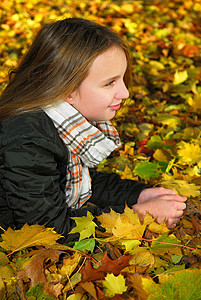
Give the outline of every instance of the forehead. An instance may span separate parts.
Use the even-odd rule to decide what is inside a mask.
[[[113,46],[107,50],[96,57],[91,66],[89,70],[88,76],[98,76],[99,78],[99,75],[104,76],[121,76],[123,72],[124,73],[125,73],[127,66],[127,59],[124,50],[119,47],[117,47]]]

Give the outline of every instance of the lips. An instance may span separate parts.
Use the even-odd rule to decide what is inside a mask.
[[[112,110],[116,111],[120,108],[121,104],[117,104],[117,105],[110,106],[109,108]]]

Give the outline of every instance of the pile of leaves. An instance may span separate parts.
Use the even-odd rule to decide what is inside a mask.
[[[112,210],[108,213],[103,214],[97,218],[101,226],[94,222],[93,217],[89,211],[86,217],[75,217],[76,226],[70,233],[80,233],[79,240],[72,245],[62,245],[55,242],[61,236],[51,229],[38,225],[29,226],[25,224],[23,228],[15,231],[9,228],[2,236],[0,259],[0,299],[26,299],[30,300],[39,299],[134,299],[200,299],[201,269],[200,271],[201,247],[198,233],[200,230],[195,219],[192,229],[189,221],[184,219],[175,233],[168,230],[164,221],[159,225],[148,213],[141,223],[138,216],[126,206],[124,213],[120,214]],[[105,227],[105,231],[99,230]]]
[[[8,81],[8,71],[16,66],[22,55],[26,52],[36,33],[43,24],[68,17],[80,17],[96,21],[117,31],[127,42],[131,51],[133,62],[133,94],[118,113],[114,121],[122,140],[122,146],[98,166],[98,171],[118,173],[123,178],[142,181],[153,186],[162,186],[176,190],[180,195],[188,197],[187,208],[178,226],[173,230],[169,231],[164,223],[158,225],[148,214],[141,223],[137,216],[127,208],[123,214],[118,214],[113,211],[100,217],[99,221],[105,232],[101,231],[94,221],[92,215],[76,219],[75,232],[80,232],[80,239],[75,244],[63,245],[56,242],[60,237],[55,231],[38,225],[30,226],[26,225],[19,231],[7,230],[2,236],[0,258],[0,299],[109,299],[200,299],[201,264],[200,217],[201,208],[200,195],[201,173],[201,119],[201,28],[200,21],[201,5],[200,0],[120,0],[116,1],[108,0],[78,1],[74,0],[0,0],[0,21],[1,25],[0,38],[0,91],[4,88]]]

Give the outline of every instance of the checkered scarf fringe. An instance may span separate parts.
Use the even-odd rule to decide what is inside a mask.
[[[51,118],[61,138],[64,142],[69,152],[69,160],[67,168],[66,181],[66,199],[67,205],[73,209],[77,209],[83,205],[90,197],[92,193],[91,188],[91,181],[88,168],[93,168],[109,155],[110,153],[121,145],[118,133],[111,123],[110,121],[92,122],[88,122],[76,109],[66,102],[64,101],[56,106],[51,106],[44,108],[45,113]]]

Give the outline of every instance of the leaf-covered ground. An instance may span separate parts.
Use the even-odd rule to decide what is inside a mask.
[[[18,0],[1,0],[0,7],[1,30],[0,35],[0,82],[2,90],[8,81],[8,71],[16,66],[22,54],[26,51],[39,27],[49,21],[70,17],[81,17],[97,21],[114,29],[128,42],[133,58],[133,96],[119,112],[114,122],[120,133],[122,140],[122,147],[99,165],[99,170],[106,172],[116,172],[123,178],[141,180],[153,186],[162,186],[175,189],[179,194],[188,196],[187,209],[178,226],[169,232],[164,224],[157,225],[149,215],[141,224],[136,216],[127,209],[123,215],[116,215],[113,211],[108,215],[104,215],[100,221],[106,232],[101,232],[96,228],[91,215],[84,219],[77,220],[77,229],[84,227],[81,238],[75,245],[63,246],[55,243],[59,236],[52,231],[42,228],[25,226],[20,232],[6,231],[1,245],[0,262],[0,299],[109,299],[200,299],[201,267],[200,213],[201,209],[200,195],[201,173],[201,119],[201,24],[200,20],[201,8],[201,0],[172,0],[117,1],[35,0],[26,1]],[[83,221],[89,225],[83,227]]]

